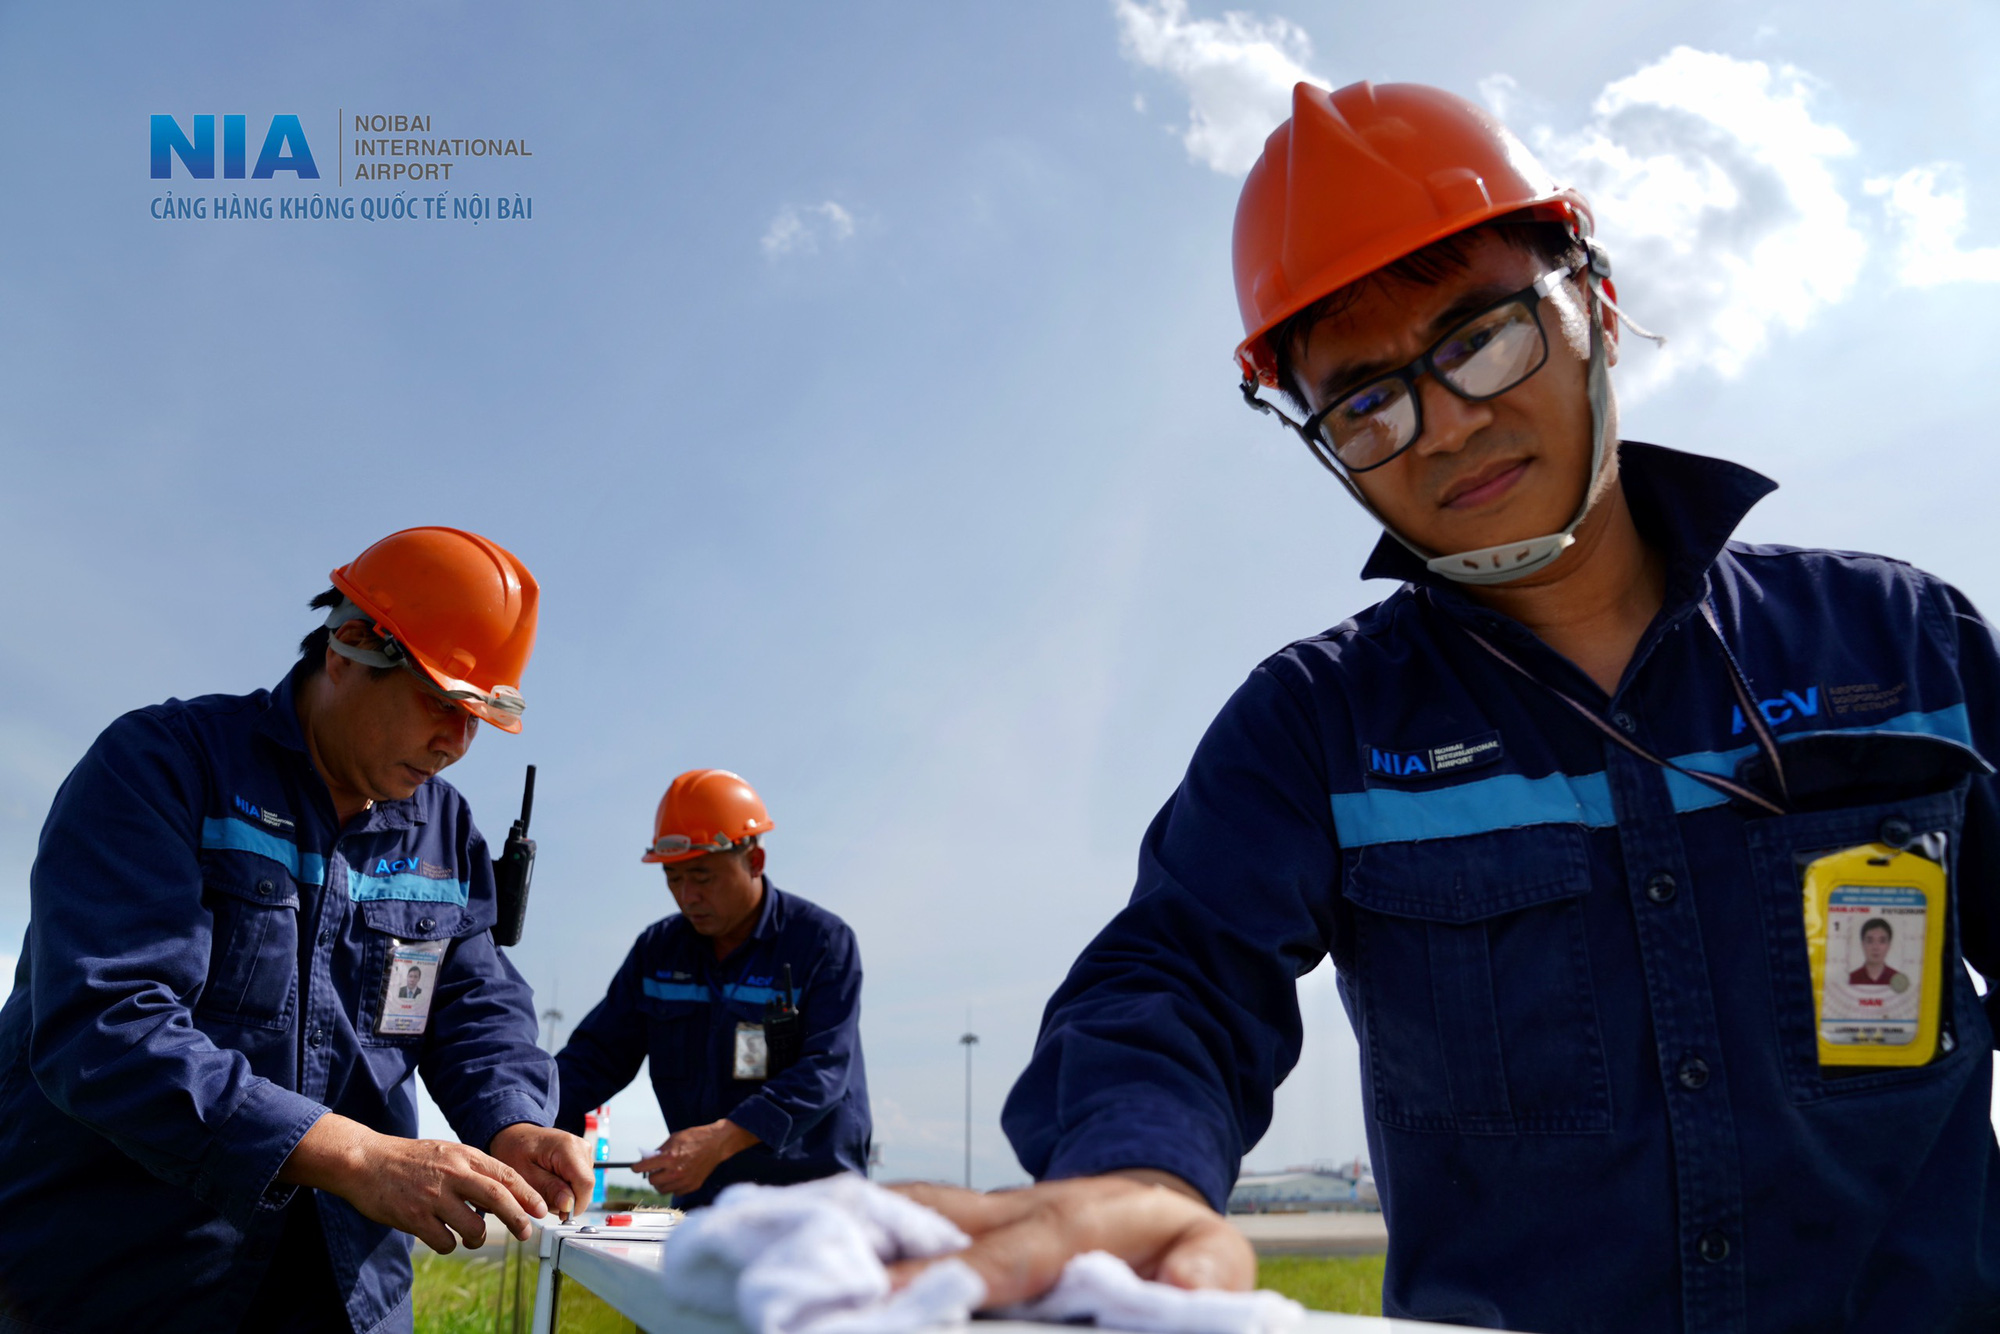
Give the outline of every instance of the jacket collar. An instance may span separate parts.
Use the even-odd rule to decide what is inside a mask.
[[[256,732],[272,740],[281,746],[310,757],[298,716],[296,700],[304,664],[301,659],[269,693],[267,707],[255,724]]]
[[[1774,481],[1744,466],[1725,460],[1633,441],[1623,441],[1619,453],[1620,480],[1640,535],[1663,553],[1667,561],[1665,607],[1671,609],[1696,602],[1705,592],[1707,573],[1748,511],[1778,486]],[[1362,579],[1389,578],[1434,589],[1447,606],[1470,602],[1463,587],[1430,571],[1420,559],[1385,532],[1364,567]]]
[[[766,874],[762,879],[764,893],[758,921],[752,933],[751,939],[768,939],[776,935],[785,922],[784,897]]]

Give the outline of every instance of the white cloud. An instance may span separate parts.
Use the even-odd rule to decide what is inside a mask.
[[[1186,0],[1113,0],[1125,55],[1140,65],[1170,74],[1184,86],[1191,108],[1182,140],[1191,158],[1222,174],[1241,175],[1254,163],[1268,134],[1289,115],[1293,85],[1301,81],[1326,83],[1306,67],[1312,48],[1303,29],[1283,18],[1262,19],[1231,10],[1219,20],[1190,20]]]
[[[774,258],[796,252],[815,253],[822,242],[839,243],[851,239],[855,232],[855,220],[851,212],[835,201],[829,200],[803,207],[787,205],[775,216],[761,240],[761,245],[767,256]]]
[[[1857,144],[1816,107],[1817,80],[1799,67],[1680,47],[1601,90],[1581,128],[1526,123],[1543,105],[1504,72],[1479,80],[1478,96],[1528,141],[1560,180],[1579,188],[1592,202],[1599,234],[1615,258],[1620,302],[1638,320],[1670,338],[1661,351],[1629,348],[1618,379],[1627,396],[1641,395],[1696,367],[1730,378],[1740,375],[1780,329],[1799,330],[1854,291],[1870,248],[1840,173]],[[1331,83],[1308,68],[1313,49],[1305,31],[1285,18],[1229,11],[1219,19],[1191,19],[1186,0],[1112,0],[1126,58],[1175,77],[1189,100],[1188,123],[1176,128],[1193,162],[1238,176],[1255,161],[1270,130],[1286,119],[1295,82]],[[1899,241],[1893,262],[1902,285],[1929,286],[1956,281],[2000,282],[2000,245],[1963,248],[1968,213],[1963,179],[1955,166],[1940,163],[1866,181],[1867,192],[1880,198]]]
[[[1836,178],[1833,163],[1856,152],[1854,142],[1838,127],[1814,116],[1812,79],[1802,70],[1680,47],[1602,91],[1584,128],[1566,135],[1542,126],[1526,136],[1557,176],[1579,187],[1592,202],[1600,234],[1617,262],[1621,305],[1671,340],[1663,352],[1629,357],[1620,381],[1629,393],[1654,387],[1684,369],[1700,365],[1728,378],[1740,374],[1778,326],[1800,329],[1823,307],[1846,298],[1858,277],[1868,246]],[[1513,83],[1488,80],[1481,92],[1504,101]]]
[[[1959,246],[1967,227],[1967,205],[1962,174],[1954,163],[1909,169],[1898,177],[1870,178],[1863,187],[1872,195],[1884,196],[1884,207],[1899,236],[1896,258],[1896,278],[1906,286],[1929,287],[1955,281],[2000,282],[2000,245],[1963,249]]]

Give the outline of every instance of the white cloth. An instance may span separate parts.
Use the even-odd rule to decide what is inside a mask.
[[[1034,1301],[1001,1310],[999,1314],[1012,1318],[1068,1323],[1088,1317],[1100,1328],[1164,1334],[1281,1334],[1302,1322],[1304,1311],[1298,1303],[1268,1289],[1254,1292],[1191,1291],[1139,1278],[1125,1262],[1101,1250],[1076,1256],[1069,1261],[1053,1290]]]
[[[901,1292],[891,1294],[887,1263],[947,1256],[969,1245],[969,1238],[942,1215],[852,1174],[783,1188],[741,1184],[726,1189],[710,1207],[691,1214],[667,1236],[660,1266],[668,1299],[680,1306],[739,1322],[753,1334],[897,1334],[965,1324],[987,1295],[983,1282],[970,1267],[953,1259],[931,1266]],[[1073,1258],[1049,1294],[1001,1313],[1013,1318],[1073,1322],[1090,1317],[1101,1327],[1164,1334],[1281,1334],[1302,1319],[1302,1307],[1274,1293],[1191,1292],[1139,1279],[1123,1262],[1101,1251]]]

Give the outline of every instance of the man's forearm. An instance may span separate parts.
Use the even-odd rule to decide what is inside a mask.
[[[317,1120],[299,1141],[280,1169],[277,1178],[281,1183],[309,1187],[339,1194],[356,1173],[365,1169],[368,1142],[378,1134],[357,1121],[329,1111]]]
[[[714,1124],[719,1133],[718,1144],[722,1151],[721,1156],[725,1159],[733,1156],[752,1146],[762,1142],[759,1136],[725,1117]]]
[[[1133,1168],[1114,1171],[1106,1174],[1148,1184],[1161,1186],[1186,1196],[1205,1207],[1209,1207],[1206,1199],[1197,1189],[1178,1176],[1160,1169],[1146,1168]]]

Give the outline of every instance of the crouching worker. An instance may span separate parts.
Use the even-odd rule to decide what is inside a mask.
[[[858,1025],[862,974],[854,934],[837,916],[769,882],[761,839],[774,825],[756,792],[733,772],[692,770],[675,779],[660,803],[645,863],[663,864],[669,890],[680,912],[646,927],[611,982],[607,995],[579,1025],[560,1054],[561,1128],[580,1133],[587,1112],[630,1084],[645,1060],[671,1138],[635,1168],[683,1209],[707,1204],[727,1185],[743,1181],[782,1185],[866,1168],[871,1127]]]
[[[539,1048],[530,990],[491,941],[496,886],[488,851],[461,795],[435,775],[464,755],[481,720],[519,732],[521,675],[534,643],[538,585],[517,559],[488,540],[458,530],[422,527],[391,535],[339,570],[314,605],[330,613],[275,690],[159,704],[124,715],[100,736],[55,796],[31,874],[31,914],[17,979],[0,1021],[0,1330],[410,1331],[410,1233],[443,1252],[484,1238],[483,1210],[520,1236],[547,1209],[567,1210],[591,1185],[583,1143],[554,1129],[554,1065]],[[411,1076],[418,1071],[464,1143],[419,1140]]]

